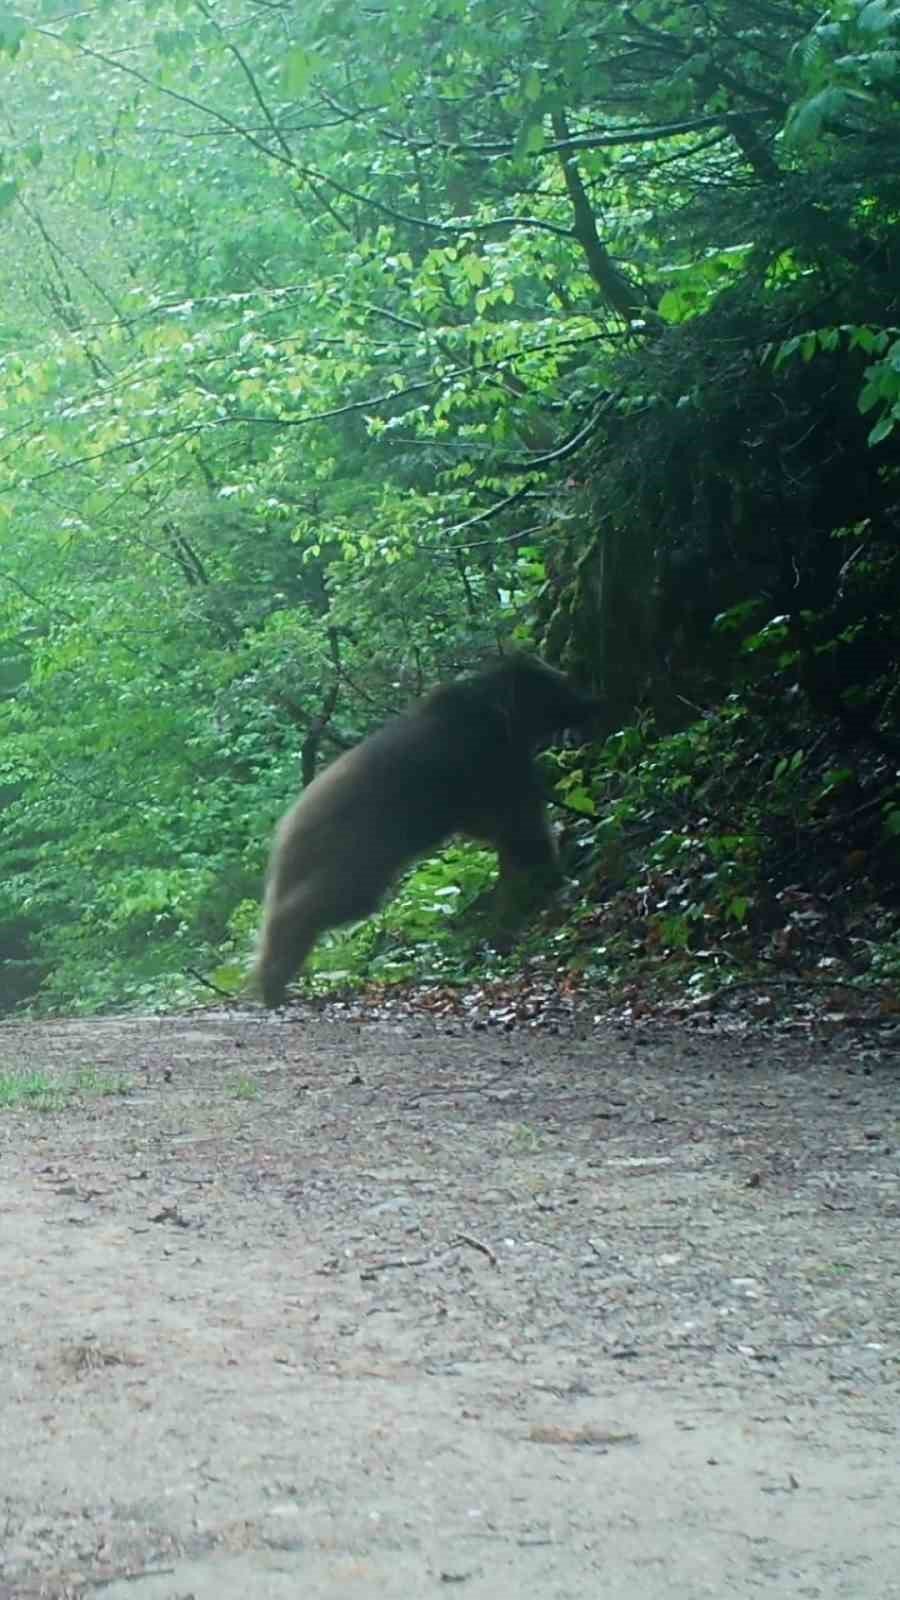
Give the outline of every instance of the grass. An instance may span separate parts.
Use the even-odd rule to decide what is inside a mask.
[[[124,1079],[102,1073],[95,1068],[85,1067],[70,1077],[60,1079],[38,1070],[25,1071],[0,1067],[0,1110],[30,1109],[49,1112],[63,1110],[75,1100],[109,1097],[124,1094],[128,1087]]]
[[[254,1079],[247,1077],[242,1077],[237,1080],[233,1092],[236,1099],[247,1100],[252,1100],[257,1098],[259,1094],[259,1085]]]

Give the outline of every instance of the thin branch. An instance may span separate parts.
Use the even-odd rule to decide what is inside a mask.
[[[526,484],[499,501],[493,506],[453,526],[446,530],[447,537],[451,537],[474,526],[482,525],[513,505],[529,497],[538,486],[534,484]]]
[[[16,198],[19,206],[29,220],[40,234],[51,256],[67,261],[70,266],[83,277],[97,295],[109,308],[117,320],[121,320],[122,316],[121,309],[115,300],[85,266],[51,235],[40,213],[31,207],[19,192]],[[83,323],[79,323],[79,329],[83,327]]]
[[[678,122],[603,130],[593,133],[562,135],[541,145],[540,149],[533,152],[535,156],[565,152],[651,143],[715,127],[720,128],[727,123],[732,113],[723,111],[690,118]],[[438,150],[450,154],[458,153],[491,156],[506,155],[515,149],[515,140],[476,141],[429,139],[419,139],[382,127],[379,132],[396,143],[423,152]],[[748,117],[767,118],[768,112],[758,111],[741,114]]]
[[[202,432],[202,427],[196,424],[185,425],[181,427],[140,435],[83,455],[57,465],[41,473],[29,476],[26,481],[28,489],[61,473],[134,448],[138,445],[164,439],[193,436]],[[0,492],[10,492],[22,485],[14,478],[4,485],[0,485]],[[215,422],[221,419],[210,419]]]
[[[256,77],[238,46],[231,40],[226,37],[225,32],[218,20],[211,13],[204,0],[194,0],[194,4],[216,33],[227,51],[237,63],[265,120],[267,129],[277,141],[286,157],[293,163],[293,155],[283,133],[277,125],[270,109],[261,91]]]
[[[175,100],[219,122],[222,127],[245,138],[250,145],[268,158],[277,162],[312,185],[320,185],[392,220],[440,234],[462,235],[486,231],[496,227],[528,227],[566,239],[572,239],[571,231],[543,219],[531,217],[506,216],[483,220],[470,219],[464,223],[432,220],[406,213],[351,188],[328,175],[300,164],[280,146],[274,147],[216,108],[205,105],[194,98],[164,86],[136,68],[79,42],[74,46],[78,52],[134,79],[158,94]],[[56,44],[66,43],[50,28],[36,27],[34,32]]]
[[[236,997],[234,993],[219,986],[205,976],[197,969],[192,966],[187,966],[184,970],[187,975],[192,977],[202,985],[217,995],[236,1004]],[[139,1578],[146,1576],[146,1571],[134,1575]],[[166,1572],[174,1572],[175,1568],[166,1568]],[[153,1568],[154,1574],[163,1569]]]
[[[216,108],[208,106],[192,97],[163,85],[138,69],[91,47],[80,41],[73,43],[54,32],[52,28],[36,26],[33,31],[53,43],[76,49],[79,53],[139,82],[156,93],[185,105],[205,116],[211,117],[233,133],[239,134],[265,156],[293,169],[295,165],[291,157],[265,143],[246,128]]]
[[[343,674],[340,652],[340,637],[336,627],[328,625],[327,634],[334,673],[333,679],[319,712],[307,729],[301,748],[301,774],[304,787],[313,781],[322,737],[333,717],[338,701]]]

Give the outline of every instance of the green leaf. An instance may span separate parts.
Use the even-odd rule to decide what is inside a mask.
[[[19,185],[16,180],[6,180],[0,184],[0,211],[7,209],[13,203],[18,191]]]
[[[238,994],[247,980],[247,973],[243,966],[233,962],[220,965],[212,970],[211,980],[220,988],[234,994]]]
[[[789,117],[785,132],[786,140],[798,147],[810,144],[818,138],[826,122],[837,120],[844,109],[847,96],[843,89],[833,86],[828,86],[794,108]]]
[[[873,427],[868,434],[868,445],[874,446],[886,439],[894,430],[897,419],[897,407],[885,413]]]
[[[4,51],[12,56],[17,54],[27,31],[28,25],[25,19],[16,13],[4,10],[0,12],[0,51]]]
[[[538,154],[543,150],[546,142],[543,126],[541,120],[535,120],[525,125],[520,131],[516,141],[516,154],[524,156]]]
[[[566,803],[568,807],[582,815],[589,816],[596,816],[596,807],[593,797],[585,787],[580,786],[566,792]]]
[[[882,397],[882,390],[880,382],[870,380],[863,387],[858,398],[858,409],[862,415],[872,409]]]
[[[854,775],[853,770],[847,767],[830,769],[825,773],[825,785],[821,793],[825,795],[851,781]]]
[[[883,812],[883,823],[886,832],[892,836],[900,835],[900,807],[888,805]]]
[[[685,320],[691,313],[691,304],[680,291],[670,289],[663,294],[658,305],[658,313],[664,320],[676,324]]]
[[[467,280],[475,287],[481,286],[485,281],[487,275],[484,263],[478,256],[470,254],[461,258],[460,265]]]
[[[289,52],[284,61],[281,78],[282,93],[291,98],[299,98],[309,85],[317,65],[316,56],[302,46],[295,46]]]
[[[800,346],[800,336],[795,336],[781,343],[777,348],[774,363],[776,370],[798,350]]]
[[[856,23],[861,32],[877,33],[882,32],[896,25],[898,21],[898,12],[896,7],[888,4],[886,0],[869,0],[869,3],[863,6],[856,19]]]
[[[852,327],[850,331],[850,349],[859,348],[870,354],[876,347],[876,336],[874,331],[866,325],[860,324]]]
[[[174,59],[183,58],[193,52],[194,40],[192,35],[187,29],[158,29],[154,36],[154,42],[160,55],[167,59]]]
[[[735,895],[728,902],[726,908],[726,917],[741,925],[745,923],[751,902],[748,896],[742,895]]]

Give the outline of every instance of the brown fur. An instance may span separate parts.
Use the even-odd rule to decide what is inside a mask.
[[[500,858],[501,880],[545,879],[555,871],[555,853],[532,751],[557,731],[586,724],[596,715],[597,704],[578,693],[562,674],[529,657],[515,657],[474,677],[441,687],[342,756],[315,778],[280,823],[273,844],[255,972],[256,985],[268,1007],[282,1003],[287,985],[323,930],[370,916],[390,885],[407,866],[458,832],[494,845]]]

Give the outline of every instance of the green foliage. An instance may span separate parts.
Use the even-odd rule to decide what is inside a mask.
[[[748,244],[706,251],[700,260],[670,268],[668,275],[670,285],[659,301],[658,312],[666,321],[676,324],[689,320],[710,308],[718,297],[744,268],[752,247]]]
[[[13,12],[4,8],[0,13],[0,51],[14,57],[18,54],[27,31],[27,25],[24,18]]]
[[[900,93],[900,7],[895,0],[836,0],[794,52],[794,61],[805,92],[793,106],[786,127],[786,138],[797,147],[811,146],[829,133],[839,133],[842,126],[876,125],[880,117],[895,115]]]
[[[782,747],[791,722],[760,714],[751,691],[676,734],[660,739],[649,725],[624,730],[603,745],[592,776],[597,820],[578,828],[580,890],[561,940],[571,960],[593,979],[627,988],[653,974],[656,983],[674,980],[695,996],[729,985],[745,971],[778,972],[813,978],[834,973],[834,928],[840,927],[841,970],[876,986],[896,978],[895,936],[890,919],[878,911],[872,881],[900,878],[900,832],[893,820],[900,794],[882,767],[871,762],[867,771],[829,767],[820,737],[809,751]],[[860,783],[869,787],[871,802],[859,804]],[[872,801],[888,783],[880,810]]]
[[[458,845],[420,863],[405,879],[377,917],[326,936],[310,957],[307,970],[315,988],[326,988],[364,980],[391,983],[413,977],[451,980],[463,977],[468,970],[474,955],[473,926],[466,913],[489,888],[496,867],[493,854],[470,845]]]
[[[6,125],[0,161],[0,943],[0,1002],[72,1011],[178,1003],[196,992],[196,971],[236,994],[251,943],[270,827],[306,777],[427,686],[505,643],[536,643],[600,689],[610,710],[599,780],[587,754],[547,761],[576,844],[577,882],[593,857],[614,878],[652,816],[657,842],[640,865],[648,883],[682,870],[685,889],[650,894],[659,948],[693,951],[712,927],[737,940],[757,917],[765,810],[804,826],[807,781],[846,801],[854,758],[837,751],[817,770],[818,723],[892,736],[900,588],[895,536],[898,447],[897,162],[898,6],[890,0],[835,0],[824,15],[808,1],[713,0],[704,10],[648,0],[631,9],[549,0],[518,13],[496,0],[399,0],[373,16],[340,0],[294,7],[115,0],[79,12],[50,0],[28,13],[0,10]],[[452,850],[414,872],[379,919],[322,943],[313,979],[464,971],[478,946],[467,919],[491,875],[479,851]],[[711,726],[720,764],[744,725],[725,697],[755,695],[767,680],[796,711],[771,745],[759,809],[702,828],[688,801]],[[888,795],[874,811],[885,839],[894,837],[896,806]],[[711,712],[677,745],[690,706]],[[642,709],[675,741],[651,744]]]
[[[857,349],[880,358],[864,369],[863,383],[858,402],[860,413],[866,414],[878,408],[879,414],[867,438],[871,447],[888,438],[900,420],[900,334],[896,328],[877,329],[864,325],[813,329],[780,342],[775,352],[776,368],[798,355],[807,363],[813,360],[818,352],[832,353],[846,346],[848,353]]]

